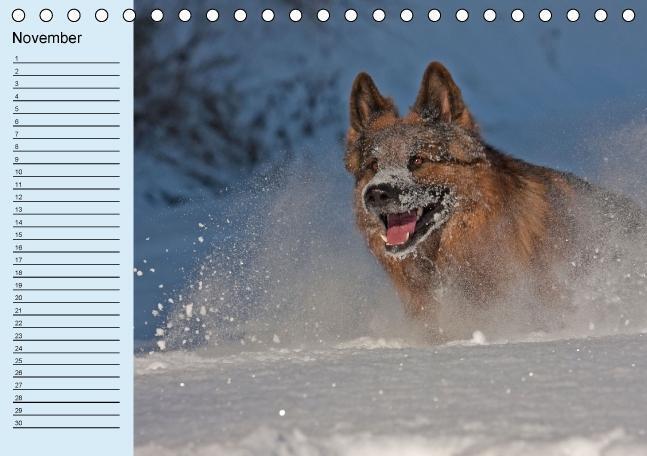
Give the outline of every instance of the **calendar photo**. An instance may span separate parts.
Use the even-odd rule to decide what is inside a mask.
[[[647,177],[647,8],[639,2],[493,2],[328,0],[128,1],[48,4],[34,0],[5,7],[6,176],[7,260],[5,439],[11,454],[79,454],[157,456],[268,455],[637,455],[647,453]]]

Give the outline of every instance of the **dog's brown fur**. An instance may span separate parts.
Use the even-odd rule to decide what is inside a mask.
[[[385,268],[403,300],[406,314],[424,321],[432,328],[433,338],[441,339],[442,328],[438,327],[437,314],[444,301],[437,291],[448,286],[458,291],[463,299],[482,309],[494,303],[502,294],[522,281],[539,305],[561,308],[569,301],[565,285],[574,273],[570,265],[585,265],[608,237],[609,230],[635,230],[643,222],[634,205],[627,200],[604,191],[570,174],[530,164],[502,153],[483,142],[474,119],[465,105],[460,91],[443,65],[434,61],[426,70],[415,104],[405,117],[400,117],[392,101],[382,96],[369,76],[364,73],[358,75],[353,85],[350,101],[350,126],[347,136],[346,167],[356,178],[354,197],[357,223],[371,251]],[[384,232],[384,224],[364,206],[364,191],[377,172],[385,169],[406,169],[415,185],[427,186],[441,184],[451,189],[457,203],[445,223],[418,244],[412,254],[399,256],[388,253],[380,234]],[[424,158],[423,164],[413,169],[409,165],[412,156]]]

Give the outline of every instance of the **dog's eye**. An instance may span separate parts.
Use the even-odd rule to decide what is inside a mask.
[[[377,172],[378,170],[378,164],[377,160],[374,159],[367,163],[366,168],[367,169],[372,171],[373,172]]]
[[[425,163],[426,159],[421,156],[417,155],[410,158],[409,165],[410,169],[415,169],[421,166]]]

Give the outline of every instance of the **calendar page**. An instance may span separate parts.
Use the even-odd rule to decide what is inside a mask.
[[[248,0],[87,0],[83,2],[28,0],[3,4],[5,226],[3,455],[244,455],[612,455],[647,454],[647,50],[646,7],[641,1],[496,1]]]

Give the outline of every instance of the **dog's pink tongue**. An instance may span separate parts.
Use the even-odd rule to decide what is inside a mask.
[[[387,231],[386,235],[387,239],[387,244],[392,245],[400,245],[405,243],[414,232],[417,218],[415,210],[409,212],[394,214],[387,214]]]

